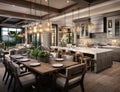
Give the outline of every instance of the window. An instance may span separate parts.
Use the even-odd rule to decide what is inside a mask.
[[[19,35],[22,31],[23,33],[22,29],[18,28],[11,28],[3,27],[1,28],[2,32],[1,31],[2,35],[1,33],[2,38],[2,42],[3,40],[6,44],[7,45],[12,46],[18,44],[16,43],[21,43],[22,42],[22,38],[19,37]]]

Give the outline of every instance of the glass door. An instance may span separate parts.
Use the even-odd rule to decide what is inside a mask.
[[[115,19],[115,37],[119,37],[120,35],[120,19]]]

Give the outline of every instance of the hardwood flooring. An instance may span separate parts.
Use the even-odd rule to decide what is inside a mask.
[[[85,92],[120,92],[120,62],[114,62],[113,66],[112,67],[105,70],[97,74],[92,72],[88,72],[86,73],[84,82],[85,88]],[[8,92],[6,87],[5,87],[3,82],[2,79],[4,71],[4,68],[1,62],[0,65],[0,92]],[[75,88],[70,90],[69,92],[81,92],[80,86],[79,86]]]

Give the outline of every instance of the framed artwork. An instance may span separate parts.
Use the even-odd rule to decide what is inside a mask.
[[[108,20],[108,28],[112,28],[112,20]]]

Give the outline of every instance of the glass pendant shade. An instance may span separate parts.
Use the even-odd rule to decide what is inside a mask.
[[[36,33],[37,33],[37,26],[36,24],[33,28],[33,32]]]
[[[76,32],[80,32],[82,29],[80,23],[76,23],[75,28]]]
[[[46,32],[50,32],[52,29],[52,24],[48,19],[46,27]]]
[[[43,32],[43,26],[41,22],[40,22],[38,26],[38,32]]]
[[[28,33],[31,34],[33,33],[32,27],[30,25]]]
[[[94,24],[92,23],[90,18],[89,17],[88,24],[88,31],[91,32],[93,31]]]

